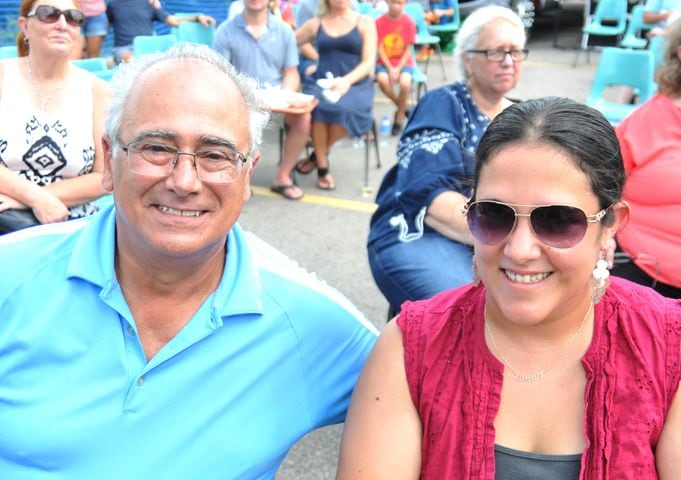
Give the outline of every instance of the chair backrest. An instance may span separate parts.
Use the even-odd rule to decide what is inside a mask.
[[[215,26],[211,24],[204,26],[197,22],[192,22],[184,21],[186,22],[181,22],[177,28],[177,40],[181,42],[187,42],[212,46],[215,33]]]
[[[77,59],[72,60],[72,64],[80,68],[93,72],[108,70],[108,66],[106,60],[100,57],[95,58]]]
[[[641,4],[635,5],[632,9],[627,26],[626,35],[630,35],[637,36],[644,30],[652,29],[654,25],[645,23],[644,18],[645,6]]]
[[[177,38],[171,34],[165,35],[148,35],[136,36],[133,41],[133,54],[138,55],[165,51],[177,43]]]
[[[18,49],[15,45],[11,45],[9,46],[4,46],[0,47],[0,59],[13,58],[17,57],[18,55]]]
[[[368,2],[360,2],[358,5],[358,9],[360,14],[368,15],[373,10],[373,6],[372,3]]]
[[[621,85],[628,86],[635,90],[637,97],[637,104],[648,100],[655,93],[654,74],[654,60],[652,52],[645,50],[632,50],[613,47],[605,47],[601,55],[587,103],[596,98],[602,98],[607,87]]]
[[[408,2],[404,8],[404,12],[411,17],[414,21],[416,25],[417,29],[417,34],[429,34],[427,24],[425,20],[425,13],[423,7],[420,3]]]
[[[616,21],[618,29],[625,30],[627,19],[627,9],[628,5],[627,0],[598,0],[594,14],[593,23],[601,24],[605,21]]]

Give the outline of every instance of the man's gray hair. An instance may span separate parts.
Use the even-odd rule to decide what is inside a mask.
[[[522,48],[525,48],[526,38],[525,27],[520,17],[509,8],[497,5],[491,5],[477,9],[466,18],[456,36],[456,46],[454,54],[455,60],[459,61],[463,80],[468,81],[467,74],[463,60],[463,56],[467,55],[466,51],[476,49],[479,43],[481,31],[490,23],[497,19],[504,19],[516,27],[522,35]]]
[[[116,148],[119,130],[127,108],[132,108],[127,103],[132,87],[142,74],[153,66],[165,61],[180,60],[193,60],[207,63],[214,66],[221,71],[235,83],[243,98],[248,110],[249,144],[249,156],[255,153],[262,140],[263,131],[269,119],[269,114],[261,108],[257,82],[247,75],[240,73],[222,56],[207,46],[184,43],[179,43],[165,52],[161,53],[142,55],[134,57],[132,61],[121,64],[111,82],[113,96],[108,106],[105,128],[105,132]],[[195,88],[203,88],[199,83]],[[185,72],[178,72],[181,76]],[[225,105],[226,110],[230,107]]]

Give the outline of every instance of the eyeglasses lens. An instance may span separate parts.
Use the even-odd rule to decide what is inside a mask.
[[[40,21],[46,23],[56,23],[62,14],[63,14],[67,23],[73,26],[82,26],[85,18],[83,13],[79,10],[75,9],[60,10],[55,7],[46,5],[42,5],[36,8],[35,14]]]
[[[532,227],[538,238],[548,245],[558,248],[568,248],[578,243],[585,236],[587,225],[586,217],[583,211],[577,208],[566,206],[548,206],[546,207],[539,207],[533,210],[530,217]]]
[[[472,204],[467,216],[468,224],[472,234],[483,243],[488,244],[495,244],[500,242],[510,234],[515,223],[515,213],[511,207],[494,202],[480,202]]]
[[[546,206],[534,208],[529,215],[532,229],[537,238],[548,245],[557,248],[569,248],[581,241],[587,230],[587,220],[583,211],[577,208],[568,206]],[[516,222],[516,212],[511,206],[494,202],[483,201],[472,204],[467,215],[467,221],[473,236],[481,242],[487,244],[496,244],[504,240],[512,231]]]

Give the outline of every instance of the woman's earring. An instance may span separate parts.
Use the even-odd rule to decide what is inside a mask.
[[[472,267],[473,281],[473,285],[477,287],[480,283],[480,280],[477,269],[476,259],[475,255],[473,255],[472,260]]]
[[[605,258],[605,252],[601,249],[599,256],[599,258],[592,273],[592,295],[593,303],[597,304],[601,299],[605,293],[607,287],[607,283],[610,273],[608,269],[608,264]]]

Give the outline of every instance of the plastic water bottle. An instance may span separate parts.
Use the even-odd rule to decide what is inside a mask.
[[[380,123],[379,129],[379,133],[380,139],[379,145],[384,147],[388,145],[388,141],[390,137],[391,133],[391,123],[387,115],[384,114]]]

